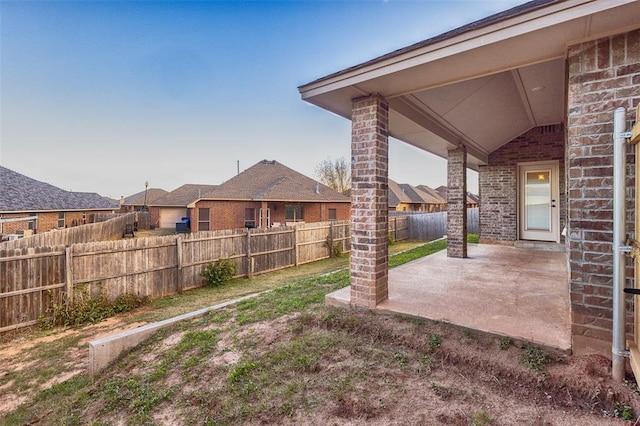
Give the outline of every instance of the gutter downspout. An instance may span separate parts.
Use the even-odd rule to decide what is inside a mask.
[[[626,222],[625,199],[626,175],[625,142],[624,134],[626,125],[626,111],[625,107],[618,107],[614,113],[613,146],[613,257],[613,319],[612,342],[612,378],[619,383],[625,379],[625,359],[628,355],[625,339],[625,302],[624,291],[626,276],[626,253],[623,246],[626,240],[625,226]]]

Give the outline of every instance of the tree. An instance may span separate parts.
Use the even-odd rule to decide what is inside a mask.
[[[320,162],[315,168],[315,175],[319,178],[320,182],[333,189],[344,194],[351,188],[351,177],[350,164],[343,156],[334,160],[330,157]]]

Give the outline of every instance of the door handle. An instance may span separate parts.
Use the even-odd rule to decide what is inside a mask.
[[[623,291],[627,294],[640,295],[640,289],[632,288],[624,288]]]

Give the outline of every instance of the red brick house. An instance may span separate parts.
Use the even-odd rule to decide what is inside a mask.
[[[242,228],[268,227],[293,224],[303,222],[316,222],[334,220],[348,220],[350,212],[350,198],[275,161],[263,160],[217,187],[216,189],[200,197],[188,206],[193,209],[192,230],[214,230]]]
[[[638,318],[633,318],[633,298],[622,293],[625,278],[622,270],[622,284],[615,279],[622,247],[614,247],[614,205],[623,202],[622,229],[634,236],[634,156],[627,155],[626,165],[614,170],[614,150],[625,132],[631,128],[640,99],[640,2],[632,0],[536,0],[327,76],[298,88],[304,100],[352,120],[352,201],[351,304],[373,308],[388,298],[386,236],[388,188],[388,140],[390,136],[448,160],[448,257],[466,258],[466,168],[479,171],[480,242],[507,245],[528,241],[559,245],[566,253],[567,266],[566,287],[570,302],[571,349],[578,353],[600,353],[612,357],[614,376],[620,378],[628,348],[640,374],[639,354],[632,343],[625,349],[624,338],[631,339],[635,325],[637,341]],[[621,129],[614,133],[614,112],[620,107]],[[614,196],[614,180],[619,180],[623,196]],[[634,286],[629,267],[626,286]],[[628,180],[617,178],[625,171]],[[632,147],[619,148],[632,154]]]
[[[112,213],[118,210],[118,203],[94,193],[65,191],[50,184],[38,181],[4,167],[0,166],[0,234],[22,234],[46,232],[54,229],[65,228],[93,222],[94,214],[99,213]]]

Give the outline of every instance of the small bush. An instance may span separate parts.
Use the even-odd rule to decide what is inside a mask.
[[[513,345],[513,341],[510,337],[506,336],[500,339],[498,343],[498,346],[500,350],[507,350]]]
[[[50,315],[39,318],[39,326],[43,329],[50,329],[56,326],[67,326],[78,327],[83,325],[96,323],[116,314],[130,311],[147,303],[148,299],[135,296],[131,294],[124,294],[112,301],[107,300],[103,294],[95,298],[90,298],[86,289],[82,289],[75,293],[73,303],[66,300],[55,302],[46,312]]]
[[[209,286],[219,286],[227,282],[232,279],[236,272],[236,265],[229,259],[219,259],[218,261],[209,263],[201,273],[201,275]]]

